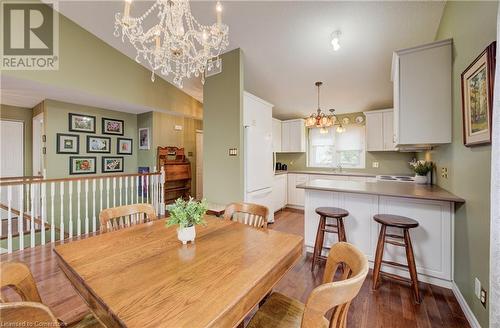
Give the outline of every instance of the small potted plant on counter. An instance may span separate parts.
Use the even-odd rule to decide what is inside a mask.
[[[205,200],[198,202],[191,197],[187,201],[181,198],[178,198],[173,205],[169,206],[168,209],[170,216],[166,223],[166,226],[178,225],[177,232],[178,239],[185,245],[188,241],[194,242],[196,235],[195,226],[199,224],[206,224],[204,217],[208,207]]]
[[[409,163],[412,169],[415,173],[415,183],[420,184],[425,184],[429,183],[429,179],[428,176],[429,174],[432,170],[434,166],[433,162],[422,160],[416,160],[416,159]]]

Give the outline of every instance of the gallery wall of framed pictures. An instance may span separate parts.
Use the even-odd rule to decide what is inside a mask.
[[[92,174],[105,173],[107,174],[112,173],[124,172],[126,157],[135,154],[133,149],[134,143],[133,139],[124,137],[126,126],[124,120],[110,117],[101,117],[99,121],[96,116],[82,113],[68,113],[68,124],[67,129],[68,133],[64,132],[63,126],[56,135],[56,154],[69,155],[67,159],[68,171],[70,175]],[[80,148],[80,140],[84,145]],[[98,125],[101,124],[100,129]]]

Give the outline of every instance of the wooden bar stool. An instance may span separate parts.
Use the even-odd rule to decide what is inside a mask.
[[[341,208],[331,207],[319,207],[314,211],[320,216],[315,243],[312,261],[311,271],[313,271],[317,261],[321,259],[326,261],[326,257],[321,255],[323,247],[324,237],[325,232],[330,233],[337,233],[339,241],[347,242],[343,218],[348,216],[349,212]],[[327,222],[327,218],[336,219],[336,224],[331,224]]]
[[[419,223],[415,220],[402,216],[386,214],[378,214],[374,216],[374,220],[382,225],[381,227],[376,252],[373,273],[373,283],[372,287],[374,291],[378,288],[379,276],[382,274],[394,279],[410,283],[412,288],[416,303],[420,303],[421,301],[418,283],[418,278],[416,268],[414,255],[410,236],[409,229],[418,227]],[[384,261],[383,258],[384,244],[387,243],[401,247],[405,247],[407,260],[407,265],[391,261]],[[393,274],[381,272],[381,268],[382,264],[386,264],[399,267],[408,268],[411,277],[411,281]],[[388,226],[403,229],[403,235],[385,233]]]

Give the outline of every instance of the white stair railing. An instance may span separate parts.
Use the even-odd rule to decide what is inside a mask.
[[[128,205],[136,203],[148,203],[152,204],[158,216],[163,216],[165,212],[163,185],[166,175],[162,169],[160,172],[140,174],[130,174],[53,179],[33,178],[21,178],[9,180],[0,179],[0,194],[2,195],[0,203],[0,253],[8,253],[54,242],[60,240],[97,232],[99,228],[98,219],[100,211],[111,206]],[[29,243],[24,242],[27,232],[29,236]]]

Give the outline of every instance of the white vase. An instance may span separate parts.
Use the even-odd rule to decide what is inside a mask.
[[[419,175],[415,175],[415,178],[414,179],[416,184],[426,184],[428,183],[428,179],[427,175],[423,176]]]
[[[196,235],[195,225],[190,227],[181,228],[177,228],[177,233],[178,239],[183,243],[181,244],[185,244],[189,241],[194,242]]]

